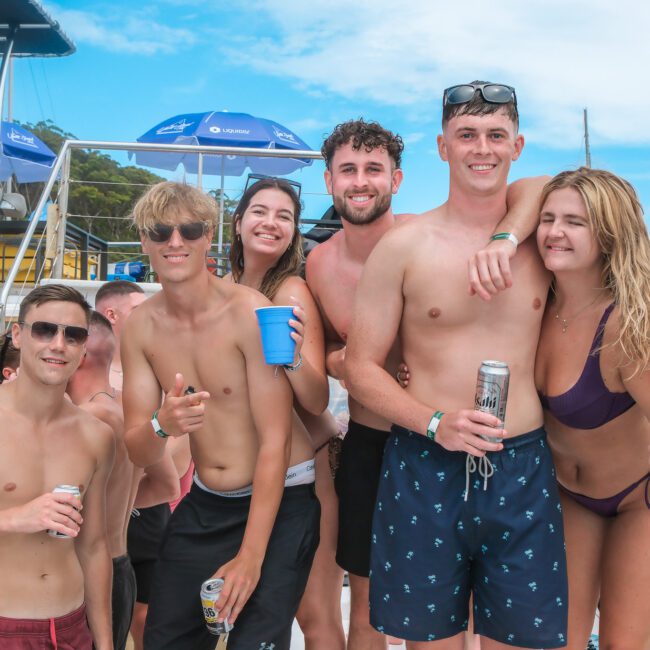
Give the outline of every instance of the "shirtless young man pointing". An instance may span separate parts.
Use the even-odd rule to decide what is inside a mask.
[[[272,647],[278,650],[289,649],[292,622],[303,592],[318,542],[320,508],[314,493],[313,450],[307,434],[292,410],[292,391],[284,374],[265,364],[254,308],[271,305],[259,292],[218,279],[207,271],[206,260],[218,215],[215,201],[195,188],[166,181],[151,188],[136,205],[133,218],[141,234],[141,244],[162,284],[163,290],[144,303],[130,316],[122,341],[126,443],[134,463],[147,467],[161,456],[169,436],[189,435],[196,471],[193,488],[172,514],[163,540],[151,590],[144,642],[146,650],[214,649],[215,639],[206,629],[199,594],[202,582],[214,576],[225,581],[217,606],[219,617],[235,624],[227,643],[230,650]],[[197,391],[191,395],[184,394],[190,384]]]

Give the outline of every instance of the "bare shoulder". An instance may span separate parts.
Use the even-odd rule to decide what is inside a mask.
[[[319,244],[309,253],[306,263],[306,269],[307,281],[310,286],[313,281],[317,282],[328,268],[339,253],[340,247],[343,241],[344,231],[340,230],[335,233],[327,240]]]
[[[123,418],[122,411],[114,399],[110,402],[111,398],[106,397],[104,401],[94,400],[80,405],[80,408],[90,414],[94,417],[108,425],[117,436],[123,428]]]
[[[400,224],[418,216],[417,214],[413,213],[399,213],[401,214],[396,214],[394,215],[396,223],[396,224]]]
[[[273,302],[278,305],[283,304],[294,304],[292,298],[296,299],[300,302],[307,300],[312,299],[312,296],[306,282],[298,276],[291,276],[285,280],[279,288],[274,298]]]
[[[272,306],[272,304],[265,296],[255,289],[241,285],[235,284],[231,284],[228,288],[225,304],[228,311],[232,317],[234,323],[236,323],[238,328],[248,322],[256,322],[254,311],[258,308]]]
[[[124,333],[128,334],[129,338],[134,337],[139,338],[148,336],[145,332],[148,324],[151,323],[152,315],[157,309],[160,309],[162,302],[162,291],[146,300],[138,306],[138,309],[132,311],[125,323],[124,329]]]
[[[87,445],[97,457],[98,461],[103,461],[113,457],[115,442],[115,435],[113,428],[86,410],[69,403],[68,406],[70,416],[74,418],[79,429]]]

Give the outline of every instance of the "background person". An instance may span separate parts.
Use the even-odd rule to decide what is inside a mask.
[[[284,370],[294,392],[294,407],[309,432],[316,449],[316,493],[321,504],[320,541],[297,615],[307,650],[344,650],[345,644],[340,603],[343,575],[334,558],[336,545],[337,507],[327,452],[328,440],[337,433],[336,423],[327,410],[328,384],[324,366],[324,346],[322,326],[318,309],[305,282],[298,275],[303,259],[299,221],[301,209],[299,198],[291,184],[281,179],[270,178],[256,182],[245,191],[235,211],[230,257],[232,273],[225,278],[260,291],[276,305],[295,305],[292,336],[297,343],[293,364]]]
[[[558,473],[566,539],[569,582],[569,624],[568,649],[584,650],[591,632],[597,605],[600,611],[599,638],[601,648],[650,648],[650,601],[647,596],[650,577],[650,477],[647,454],[650,434],[650,245],[639,200],[630,183],[606,171],[582,168],[555,176],[543,191],[537,243],[546,268],[554,274],[552,293],[544,316],[536,364],[536,381],[542,395],[546,426]]]
[[[131,627],[134,650],[142,650],[144,627],[153,568],[157,559],[159,545],[167,522],[171,514],[171,504],[160,502],[161,486],[167,479],[166,463],[160,463],[144,469],[139,485],[127,533],[127,550],[136,577],[137,593]],[[121,394],[123,375],[120,353],[120,339],[127,320],[134,309],[147,299],[144,290],[136,283],[124,280],[104,282],[95,296],[95,308],[109,320],[115,335],[115,348],[110,370],[110,385],[120,392],[118,396],[121,406]],[[191,479],[192,466],[189,445],[185,437],[171,442],[169,451],[181,480],[180,493],[175,499],[173,494],[178,494],[178,485],[166,490],[175,503],[187,493]]]
[[[20,351],[13,346],[10,330],[0,337],[0,383],[7,381],[11,381],[17,377],[20,360]]]

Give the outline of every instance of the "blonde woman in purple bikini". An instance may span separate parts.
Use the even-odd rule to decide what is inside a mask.
[[[606,171],[584,168],[559,174],[546,185],[541,198],[541,216],[537,234],[538,247],[547,269],[554,274],[553,289],[542,324],[535,374],[545,412],[545,424],[557,469],[564,515],[569,581],[569,650],[585,650],[592,628],[597,606],[600,610],[600,648],[650,649],[650,476],[647,453],[650,440],[650,244],[639,199],[629,183]]]

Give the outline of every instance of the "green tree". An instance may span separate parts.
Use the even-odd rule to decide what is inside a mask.
[[[129,216],[136,201],[150,186],[165,179],[157,175],[134,166],[122,166],[109,156],[96,151],[74,150],[71,157],[70,184],[68,211],[71,221],[85,230],[107,241],[137,241],[137,234],[132,227]],[[76,139],[73,134],[63,131],[49,120],[24,125],[51,148],[54,152],[59,152],[65,139]],[[30,209],[34,208],[44,187],[43,183],[18,185],[18,189],[26,198]],[[54,197],[58,192],[58,182],[53,191]]]

